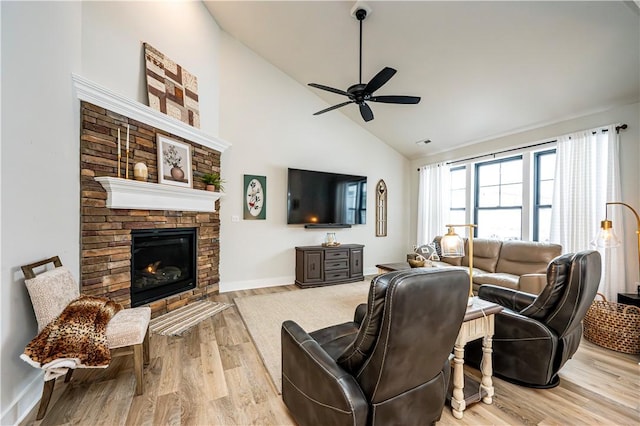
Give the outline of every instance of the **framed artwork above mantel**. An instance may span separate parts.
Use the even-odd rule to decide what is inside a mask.
[[[187,187],[192,188],[192,178],[191,149],[190,145],[167,137],[161,134],[157,134],[156,140],[157,144],[157,151],[158,183]]]

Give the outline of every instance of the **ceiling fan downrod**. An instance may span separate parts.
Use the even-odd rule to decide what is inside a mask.
[[[364,9],[358,9],[355,14],[355,15],[359,22],[359,37],[360,35],[359,42],[359,84],[362,84],[362,50],[363,28],[363,21],[367,15],[367,11]]]

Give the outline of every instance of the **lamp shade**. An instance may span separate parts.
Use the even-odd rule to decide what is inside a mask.
[[[464,241],[459,235],[454,232],[453,228],[450,227],[446,235],[443,236],[440,241],[441,251],[443,257],[464,257],[465,253],[464,248]]]
[[[594,246],[602,248],[610,248],[617,247],[621,245],[621,243],[616,234],[612,226],[612,222],[609,220],[602,220],[601,223],[601,227],[595,239],[590,242]]]

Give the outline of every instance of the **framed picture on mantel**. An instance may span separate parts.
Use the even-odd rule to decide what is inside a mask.
[[[158,183],[187,187],[192,188],[192,182],[191,159],[190,145],[172,139],[158,133],[156,139],[157,140],[158,170]]]

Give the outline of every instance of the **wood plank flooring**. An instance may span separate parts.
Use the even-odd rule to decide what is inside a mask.
[[[130,357],[116,358],[108,369],[77,370],[69,384],[57,382],[47,415],[42,421],[35,422],[36,406],[21,425],[291,425],[295,424],[275,390],[236,308],[231,307],[200,324],[182,337],[151,335],[151,363],[145,370],[145,394],[135,397],[135,381]],[[578,351],[562,370],[560,386],[547,390],[537,390],[520,387],[494,378],[495,394],[492,405],[478,403],[468,407],[462,420],[455,419],[446,405],[439,425],[634,425],[640,423],[640,358],[607,350],[583,340]],[[215,300],[232,303],[235,297],[283,291],[299,291],[294,285],[227,293],[215,296]],[[470,370],[471,375],[480,376],[476,370]]]

